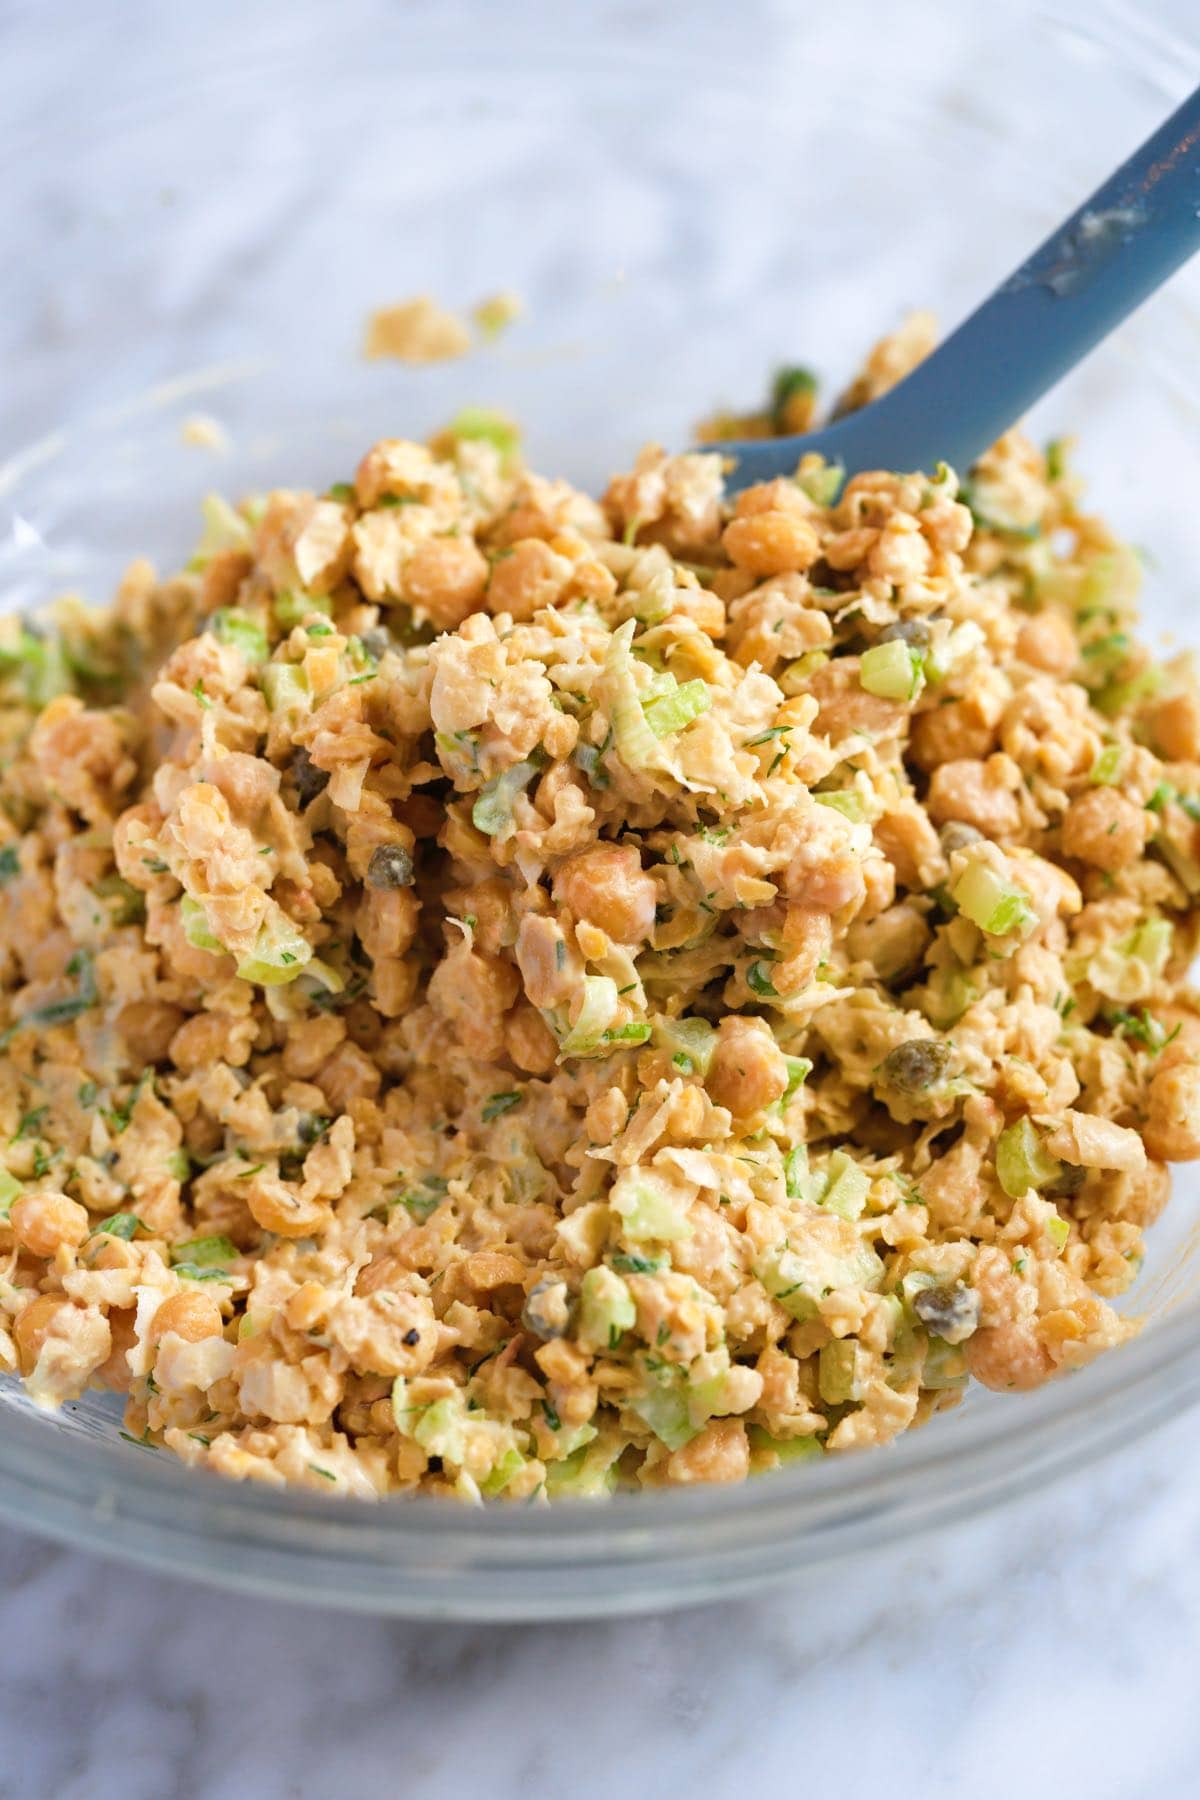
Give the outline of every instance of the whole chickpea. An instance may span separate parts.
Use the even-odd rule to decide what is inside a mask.
[[[781,1098],[787,1087],[788,1071],[785,1059],[762,1020],[730,1014],[720,1023],[718,1041],[705,1085],[714,1103],[725,1107],[738,1119],[744,1119],[768,1107]]]
[[[51,1333],[59,1312],[72,1310],[72,1303],[61,1294],[50,1294],[37,1297],[23,1310],[14,1323],[13,1332],[21,1374],[28,1376],[33,1372],[44,1344]]]
[[[331,1215],[328,1203],[315,1199],[301,1200],[299,1193],[282,1180],[264,1174],[255,1177],[248,1185],[246,1204],[256,1223],[264,1229],[283,1237],[296,1238],[311,1235],[329,1222]]]
[[[87,1237],[89,1226],[88,1214],[85,1208],[64,1194],[56,1192],[44,1192],[23,1195],[12,1203],[9,1220],[18,1243],[36,1255],[49,1258],[63,1245],[76,1246]]]
[[[557,1041],[537,1010],[526,1001],[518,1001],[514,1009],[507,1015],[505,1023],[505,1046],[509,1055],[520,1070],[531,1074],[548,1074],[555,1067],[558,1051]]]
[[[529,538],[518,542],[492,565],[487,587],[486,604],[492,614],[509,613],[516,622],[528,621],[540,609],[554,604],[572,573],[573,565],[541,539]]]
[[[1111,872],[1120,870],[1141,857],[1149,831],[1150,817],[1145,808],[1135,804],[1111,787],[1095,786],[1073,799],[1067,809],[1062,822],[1062,846],[1065,854]]]
[[[1041,1385],[1053,1371],[1052,1360],[1037,1338],[1031,1321],[1011,1321],[978,1330],[967,1342],[965,1352],[969,1372],[985,1386],[996,1391],[1026,1391]]]
[[[488,564],[472,541],[464,538],[430,538],[418,546],[405,566],[403,578],[404,596],[408,603],[424,612],[438,629],[452,630],[481,605],[488,577]]]
[[[602,929],[617,943],[634,944],[643,942],[653,929],[657,894],[653,878],[643,872],[636,847],[598,844],[570,858],[559,871],[554,882],[554,897],[576,915]]]
[[[218,1305],[211,1296],[199,1291],[183,1291],[163,1301],[155,1312],[149,1328],[149,1342],[156,1344],[170,1331],[188,1342],[198,1342],[217,1335],[222,1331],[222,1317]]]
[[[820,552],[820,542],[814,527],[805,519],[793,511],[767,510],[748,517],[735,518],[725,529],[722,544],[734,565],[758,577],[805,571],[816,561]]]

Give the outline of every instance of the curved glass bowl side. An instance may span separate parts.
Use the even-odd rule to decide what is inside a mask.
[[[315,73],[311,45],[241,46],[236,68],[208,43],[156,88],[107,91],[94,156],[81,159],[70,132],[40,159],[23,192],[65,220],[59,269],[28,256],[0,270],[0,353],[19,361],[8,429],[47,436],[0,466],[0,578],[7,607],[35,606],[66,586],[102,598],[132,552],[146,549],[168,569],[187,556],[201,492],[339,479],[374,436],[435,426],[468,401],[503,405],[527,422],[533,463],[596,487],[650,435],[682,443],[697,412],[758,393],[770,363],[816,352],[838,378],[905,306],[937,296],[952,319],[1099,175],[1085,122],[1062,143],[1055,120],[1093,121],[1114,162],[1176,97],[1180,67],[1162,33],[1125,5],[1027,7],[1031,36],[1014,33],[1011,11],[982,27],[949,0],[936,11],[953,53],[932,85],[909,29],[857,79],[855,133],[845,128],[844,40],[832,16],[813,23],[802,106],[762,41],[725,65],[720,34],[704,30],[683,47],[613,41],[527,46],[499,91],[486,58],[431,28],[405,63],[405,106],[392,106],[386,55],[371,69],[344,28]],[[1154,1316],[1143,1338],[1034,1397],[979,1396],[892,1449],[806,1466],[731,1490],[622,1496],[608,1506],[490,1507],[481,1513],[420,1499],[379,1505],[223,1482],[119,1441],[114,1410],[88,1400],[52,1419],[0,1382],[0,1516],[73,1542],[245,1590],[402,1615],[506,1619],[623,1612],[697,1600],[823,1566],[976,1513],[1103,1454],[1200,1398],[1200,1301],[1192,1236],[1197,1183],[1182,1172],[1135,1299]],[[1043,407],[1034,428],[1078,427],[1098,509],[1157,554],[1148,592],[1151,625],[1195,634],[1180,570],[1200,569],[1200,511],[1195,508],[1200,282],[1193,270]],[[359,363],[356,337],[371,306],[425,286],[458,305],[504,284],[526,296],[528,322],[478,358],[422,372]],[[213,412],[231,434],[219,460],[180,444],[180,424],[191,412]],[[307,129],[306,152],[260,114],[258,78],[269,65],[274,96]],[[21,243],[33,228],[8,191],[0,213]],[[52,281],[83,266],[90,279],[53,306]],[[228,157],[254,172],[243,206],[231,192]],[[20,319],[46,316],[21,355]],[[202,168],[183,154],[189,131],[203,144]],[[1103,120],[1121,107],[1129,114],[1116,136]]]
[[[1034,1396],[958,1418],[951,1414],[891,1447],[779,1472],[733,1489],[621,1495],[611,1501],[469,1508],[428,1498],[381,1505],[227,1481],[106,1440],[50,1430],[24,1406],[6,1413],[0,1476],[0,1517],[73,1544],[245,1592],[397,1616],[500,1621],[613,1615],[687,1605],[826,1569],[841,1558],[892,1550],[907,1538],[972,1518],[1088,1465],[1200,1401],[1200,1337],[1192,1321],[1181,1318]],[[141,1457],[133,1480],[129,1457]]]

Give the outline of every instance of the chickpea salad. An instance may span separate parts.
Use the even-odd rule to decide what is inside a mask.
[[[526,469],[507,420],[471,410],[429,444],[385,439],[329,491],[207,502],[205,532],[187,570],[166,580],[135,562],[107,613],[61,602],[51,623],[0,621],[0,1366],[51,1408],[96,1385],[124,1394],[128,1436],[229,1476],[372,1497],[404,1491],[530,1499],[742,1478],[777,1465],[887,1442],[979,1384],[1022,1391],[1087,1362],[1136,1328],[1116,1310],[1168,1193],[1167,1162],[1200,1156],[1200,1009],[1185,985],[1200,920],[1200,691],[1188,656],[1159,663],[1134,633],[1139,559],[1083,506],[1066,447],[1008,434],[970,471],[855,476],[807,458],[792,476],[727,496],[721,446],[678,456],[648,447],[600,501]],[[926,348],[920,321],[876,348],[849,401],[871,399]],[[797,429],[812,414],[812,379],[784,372],[759,429]]]

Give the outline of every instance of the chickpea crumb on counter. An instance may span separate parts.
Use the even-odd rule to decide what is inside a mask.
[[[1009,432],[972,470],[854,476],[805,458],[793,477],[727,496],[721,446],[671,457],[652,446],[597,500],[525,468],[511,421],[471,408],[430,444],[385,439],[329,491],[205,503],[205,532],[186,571],[162,581],[136,563],[104,615],[64,601],[46,625],[0,620],[0,1365],[49,1408],[98,1385],[123,1395],[129,1436],[231,1477],[369,1497],[412,1491],[524,1500],[719,1481],[886,1441],[958,1401],[969,1383],[1025,1391],[1121,1343],[1136,1325],[1116,1310],[1170,1189],[1166,1163],[1200,1157],[1200,1006],[1185,981],[1200,935],[1200,688],[1189,656],[1158,664],[1134,633],[1139,562],[1082,503],[1066,451]],[[862,404],[908,370],[933,339],[923,318],[877,348],[843,404]],[[815,383],[785,370],[755,431],[803,430],[815,414]]]

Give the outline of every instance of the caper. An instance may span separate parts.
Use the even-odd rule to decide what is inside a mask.
[[[303,747],[297,747],[291,759],[291,775],[296,787],[300,808],[304,809],[325,789],[330,779],[330,774],[314,765],[308,750]]]
[[[879,633],[876,642],[880,644],[898,640],[904,642],[917,649],[925,648],[930,643],[930,629],[925,621],[919,619],[897,620],[888,625]]]
[[[941,1081],[952,1056],[949,1046],[937,1039],[915,1039],[898,1044],[884,1058],[880,1068],[882,1078],[885,1083],[901,1092],[913,1094],[922,1093]]]
[[[943,852],[947,856],[972,844],[982,841],[983,833],[964,821],[949,821],[940,828],[939,837]]]
[[[979,1328],[980,1302],[977,1292],[961,1283],[950,1286],[933,1287],[919,1291],[913,1301],[914,1311],[931,1333],[952,1344],[958,1344],[971,1336]]]
[[[531,1332],[545,1342],[566,1336],[571,1324],[573,1308],[568,1288],[563,1278],[550,1276],[539,1280],[527,1295],[522,1312],[522,1324]]]
[[[407,848],[399,844],[385,844],[377,847],[371,855],[366,878],[368,885],[378,889],[394,889],[412,886],[414,879],[413,859]]]
[[[385,627],[376,626],[360,634],[360,642],[369,656],[378,661],[393,647],[391,636]]]

